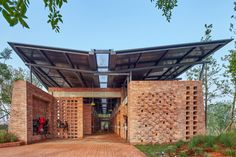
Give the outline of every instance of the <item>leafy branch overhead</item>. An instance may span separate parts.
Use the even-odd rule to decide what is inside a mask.
[[[30,28],[26,21],[27,17],[26,15],[30,2],[30,0],[0,0],[0,12],[5,19],[9,24],[10,26],[14,26],[18,24],[19,23],[25,28]],[[59,24],[63,22],[62,18],[62,14],[60,13],[61,7],[62,9],[63,4],[69,2],[66,0],[43,0],[43,2],[45,6],[48,10],[49,11],[47,24],[48,23],[49,23],[54,31],[59,33],[60,29]],[[155,2],[158,9],[162,10],[163,14],[166,18],[168,22],[170,22],[172,14],[172,10],[177,6],[177,0],[151,0],[151,2]]]
[[[167,21],[170,22],[172,14],[172,10],[177,6],[177,0],[151,0],[151,2],[156,2],[156,7],[161,10],[162,10],[163,14],[161,15],[165,16]]]
[[[19,22],[23,27],[27,28],[30,28],[26,21],[27,18],[26,13],[30,3],[30,0],[0,0],[0,11],[2,14],[2,15],[9,24],[10,26],[14,26],[18,24]],[[46,9],[47,8],[49,12],[48,18],[49,18],[47,22],[51,24],[52,29],[59,33],[60,30],[59,23],[63,23],[62,16],[60,13],[60,9],[61,9],[64,3],[67,3],[67,0],[43,0]]]

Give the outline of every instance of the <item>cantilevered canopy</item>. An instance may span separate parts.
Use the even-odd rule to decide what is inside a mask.
[[[231,41],[231,39],[227,39],[225,40],[220,40],[205,42],[200,42],[174,45],[153,47],[133,49],[124,50],[120,50],[110,54],[109,65],[109,69],[113,71],[119,71],[121,72],[132,71],[132,80],[168,80],[175,79],[184,72],[191,67],[197,64],[202,64],[204,59],[208,56],[221,48]],[[109,76],[108,86],[118,86],[124,76]]]
[[[221,48],[231,41],[231,39],[227,39],[225,40],[219,40],[206,42],[202,42],[183,44],[135,49],[121,50],[117,51],[107,50],[102,50],[84,51],[41,46],[9,42],[11,46],[24,62],[29,66],[36,77],[47,87],[100,87],[101,81],[98,76],[104,75],[108,75],[107,87],[121,87],[128,75],[132,75],[132,80],[166,80],[175,79],[188,69],[194,65],[203,63],[204,58]],[[108,70],[106,71],[102,70],[97,64],[97,54],[108,54],[108,67],[101,67]]]
[[[96,71],[97,69],[96,55],[92,52],[76,50],[56,48],[52,47],[40,46],[9,42],[10,45],[25,63],[29,66],[31,65],[32,71],[37,78],[47,87],[98,87],[99,85],[98,77],[92,73],[83,73],[78,70],[85,71]],[[73,71],[65,70],[68,69],[74,69]],[[64,68],[66,69],[60,69],[60,67]]]

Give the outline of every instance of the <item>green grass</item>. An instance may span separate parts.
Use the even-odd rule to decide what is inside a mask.
[[[17,136],[11,133],[8,133],[8,132],[4,130],[0,130],[0,143],[13,142],[19,141],[18,140]]]
[[[226,147],[227,147],[231,148],[236,146],[236,132],[232,133],[234,132],[228,132],[230,133],[225,133],[218,136],[218,142],[222,144]]]
[[[207,152],[207,150],[211,150],[214,151],[219,152],[228,156],[236,157],[236,131],[232,132],[230,132],[221,134],[218,136],[206,135],[208,136],[197,136],[193,137],[190,141],[186,142],[182,141],[179,141],[175,143],[170,144],[166,144],[160,145],[161,144],[151,145],[137,145],[135,146],[147,155],[147,156],[152,157],[157,157],[161,155],[161,153],[163,153],[168,157],[176,156],[179,157],[184,157],[193,155],[198,156],[204,156],[208,157],[210,156]]]
[[[225,155],[233,157],[236,157],[236,150],[228,149],[227,148],[224,152]]]

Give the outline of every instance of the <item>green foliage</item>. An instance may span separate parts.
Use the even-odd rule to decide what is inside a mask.
[[[7,48],[3,50],[5,51],[0,52],[0,119],[6,117],[8,114],[9,116],[12,94],[13,82],[17,80],[29,80],[30,78],[30,76],[29,71],[24,70],[21,68],[15,69],[5,63],[6,60],[11,59],[11,52],[13,52],[9,49]],[[38,79],[33,75],[32,83],[38,87],[42,87],[42,86]]]
[[[218,140],[217,141],[222,144],[226,147],[231,148],[236,146],[236,132],[227,132],[229,133],[224,133],[218,136]]]
[[[200,136],[194,136],[190,141],[188,144],[188,148],[191,149],[195,149],[195,148],[200,146],[206,148],[212,148],[215,144],[217,140],[217,137],[215,136],[210,135],[206,136],[198,135]]]
[[[202,36],[201,41],[210,41],[212,37],[211,34],[213,27],[213,25],[212,24],[206,25],[208,24],[203,25],[205,26],[205,33],[203,37]]]
[[[230,130],[234,129],[235,125],[236,113],[235,107],[236,103],[236,60],[236,50],[230,50],[230,54],[225,56],[222,60],[227,62],[227,64],[225,65],[223,65],[225,69],[224,76],[225,77],[224,81],[221,86],[223,96],[224,95],[231,96],[233,99],[231,105],[231,112],[230,121],[227,127],[226,126],[226,130]]]
[[[198,146],[204,143],[204,140],[205,142],[204,136],[198,135],[200,136],[194,136],[188,144],[188,148],[190,149],[194,149],[193,148]]]
[[[0,143],[14,142],[18,141],[18,139],[16,135],[12,133],[8,133],[7,131],[0,130]]]
[[[30,0],[0,0],[0,11],[5,20],[9,23],[10,26],[14,26],[18,24],[19,23],[24,27],[29,29],[30,28],[27,23],[26,20],[28,17],[26,16],[27,10],[29,6],[30,2]],[[59,24],[60,22],[63,23],[62,16],[60,13],[60,9],[61,9],[64,3],[67,3],[67,0],[43,0],[43,2],[45,6],[49,11],[48,20],[47,22],[50,23],[51,26],[54,31],[55,29],[55,32],[59,32],[60,30]]]
[[[10,26],[14,26],[20,22],[20,24],[24,27],[29,28],[29,27],[25,21],[25,19],[27,19],[26,13],[28,5],[29,5],[29,0],[1,0],[0,3],[0,11],[1,11],[3,16],[7,22],[8,22]]]
[[[0,0],[0,12],[4,18],[9,24],[10,26],[14,26],[18,24],[19,23],[25,28],[30,28],[26,21],[27,17],[26,15],[30,2],[30,0]],[[60,30],[59,23],[63,23],[62,16],[60,12],[61,8],[62,8],[63,4],[68,2],[68,0],[43,0],[44,5],[47,10],[49,11],[47,24],[48,23],[50,24],[52,29],[56,31],[54,32],[59,32]],[[151,0],[151,2],[156,2],[156,7],[161,10],[162,10],[163,14],[166,18],[168,22],[170,22],[172,14],[172,10],[177,6],[177,0]]]
[[[230,121],[231,103],[229,102],[216,102],[218,103],[208,105],[207,122],[208,126],[207,130],[209,134],[217,135],[223,132],[224,132],[225,128],[226,128]]]
[[[151,0],[151,2],[156,2],[156,7],[161,10],[162,10],[163,14],[163,16],[165,16],[168,22],[170,22],[172,14],[172,10],[177,6],[177,0]]]
[[[209,135],[208,136],[204,136],[204,140],[203,145],[205,148],[213,148],[215,144],[217,139],[216,138],[215,136]]]
[[[181,147],[185,144],[187,143],[181,140],[179,140],[179,141],[175,143],[175,145],[178,149],[179,148]]]
[[[188,155],[184,152],[180,152],[178,155],[178,157],[188,157]]]
[[[164,156],[172,157],[173,156],[183,157],[190,156],[205,156],[207,157],[211,155],[207,154],[207,151],[208,153],[210,147],[213,151],[222,152],[226,149],[228,149],[227,153],[229,154],[233,154],[234,153],[232,150],[236,151],[235,150],[236,146],[236,132],[226,132],[228,133],[223,133],[217,136],[207,135],[203,136],[203,135],[196,136],[191,139],[191,140],[187,142],[181,141],[171,144],[167,144],[159,145],[161,144],[151,145],[137,145],[135,146],[150,157],[163,156],[162,152],[164,152]]]
[[[231,75],[233,83],[234,82],[236,82],[236,50],[231,50],[228,58],[229,65],[228,66],[228,70]]]
[[[4,80],[9,80],[11,78],[11,74],[9,69],[7,65],[5,64],[0,63],[0,84],[3,83]]]
[[[231,149],[226,149],[224,152],[225,155],[233,157],[236,157],[236,151]]]
[[[199,147],[197,147],[193,148],[194,151],[196,156],[198,156],[202,154],[203,154],[203,148]]]
[[[170,156],[175,156],[177,148],[175,145],[170,145],[165,148],[167,149],[164,149],[164,152]]]

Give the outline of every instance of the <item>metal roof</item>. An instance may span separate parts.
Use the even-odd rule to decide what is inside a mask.
[[[113,51],[115,50],[97,50],[87,51],[66,49],[51,47],[9,42],[9,44],[25,63],[25,64],[29,66],[36,77],[42,82],[45,87],[100,87],[103,82],[98,78],[102,75],[108,75],[107,87],[121,87],[128,75],[132,73],[132,80],[168,80],[175,79],[188,69],[194,65],[203,63],[202,61],[208,56],[221,48],[233,40],[231,39],[225,39],[223,40],[218,40],[212,41],[191,43],[163,46],[133,49]],[[108,54],[108,67],[99,67],[97,63],[97,54]],[[100,69],[106,69],[105,71]]]

